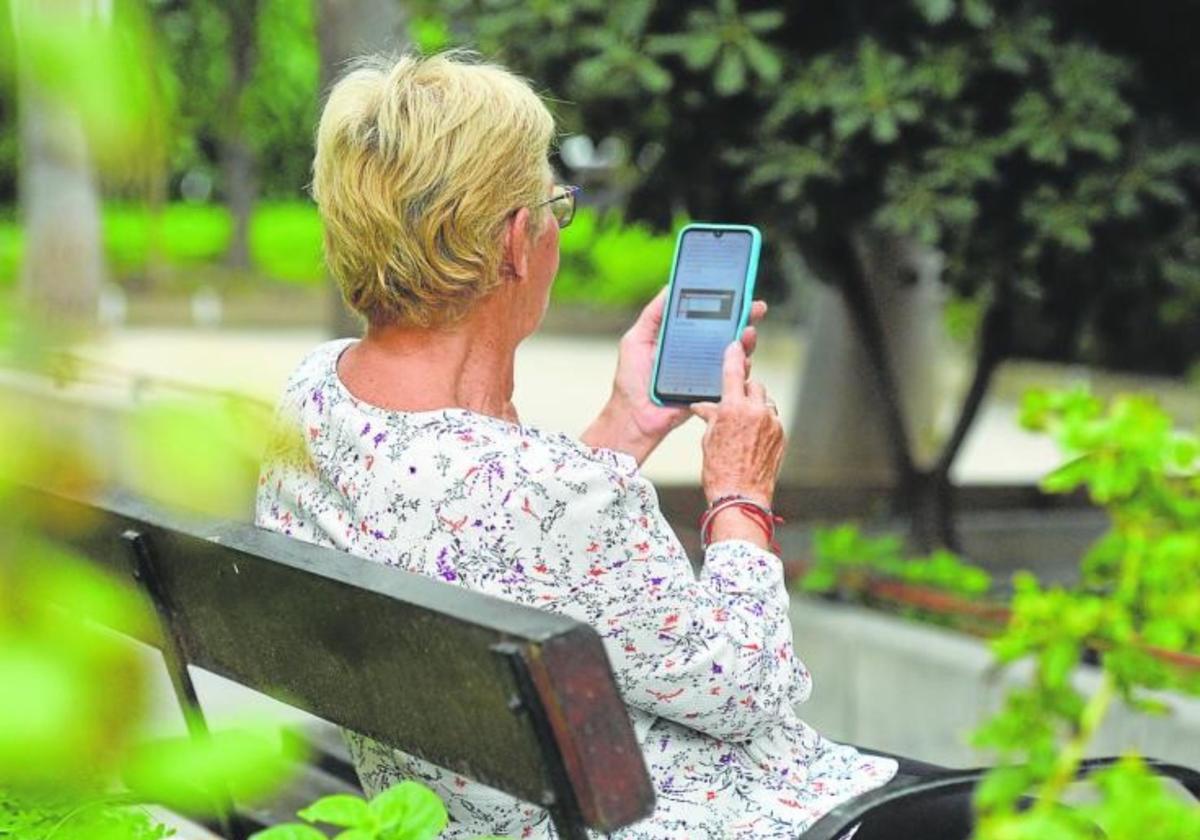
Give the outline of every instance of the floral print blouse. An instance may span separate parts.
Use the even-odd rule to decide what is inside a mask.
[[[824,739],[797,717],[794,707],[809,696],[812,678],[794,651],[781,563],[777,557],[745,541],[730,540],[709,545],[698,577],[659,508],[654,488],[627,454],[587,446],[572,438],[459,409],[399,413],[363,403],[351,395],[336,376],[337,359],[352,339],[323,344],[305,358],[290,378],[279,408],[280,424],[261,473],[256,519],[262,527],[489,594],[570,616],[594,626],[602,637],[657,792],[654,815],[615,834],[620,838],[793,838],[837,803],[887,782],[896,764]],[[452,820],[448,837],[492,835],[542,839],[556,836],[542,809],[352,733],[347,733],[356,768],[369,795],[407,777],[425,782],[444,799]]]

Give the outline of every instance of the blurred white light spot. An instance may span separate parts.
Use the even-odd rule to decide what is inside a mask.
[[[197,326],[209,328],[219,326],[222,319],[222,301],[217,291],[211,287],[206,286],[196,291],[191,298],[191,311],[193,323]]]
[[[591,139],[585,135],[570,135],[562,141],[560,148],[560,155],[564,163],[573,169],[589,168],[595,153],[595,148]]]
[[[212,179],[204,170],[192,169],[185,173],[180,182],[180,191],[182,199],[191,203],[202,203],[208,201],[211,196],[213,185]]]

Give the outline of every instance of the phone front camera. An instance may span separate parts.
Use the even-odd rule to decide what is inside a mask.
[[[717,238],[721,238],[723,235],[724,231],[718,230],[714,232],[714,237]]]

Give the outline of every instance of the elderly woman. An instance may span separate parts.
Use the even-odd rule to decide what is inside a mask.
[[[702,571],[697,577],[638,465],[691,411],[652,405],[647,390],[664,296],[651,303],[620,343],[616,375],[607,405],[579,438],[522,425],[512,401],[515,350],[542,320],[557,268],[559,233],[573,218],[574,192],[554,184],[547,158],[555,127],[547,109],[525,82],[499,67],[447,56],[369,62],[349,73],[331,92],[320,121],[312,188],[324,222],[327,260],[347,302],[366,320],[366,337],[320,345],[298,365],[279,406],[284,430],[264,465],[256,519],[265,528],[590,623],[602,636],[657,790],[654,816],[620,833],[628,838],[793,837],[840,801],[888,781],[895,763],[826,741],[797,717],[793,707],[809,696],[810,675],[794,654],[782,570],[762,521],[737,504],[713,516]],[[691,409],[705,421],[702,481],[709,502],[733,495],[769,508],[783,447],[782,427],[762,386],[747,377],[754,330],[726,351],[722,399]],[[407,777],[423,781],[445,798],[451,817],[450,835],[553,836],[544,811],[352,734],[353,759],[369,794]]]

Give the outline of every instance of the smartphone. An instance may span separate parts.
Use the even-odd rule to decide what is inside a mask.
[[[741,334],[749,319],[761,245],[761,233],[753,226],[697,223],[683,227],[678,236],[651,384],[651,399],[658,405],[687,404],[702,401],[720,401],[724,349]]]

